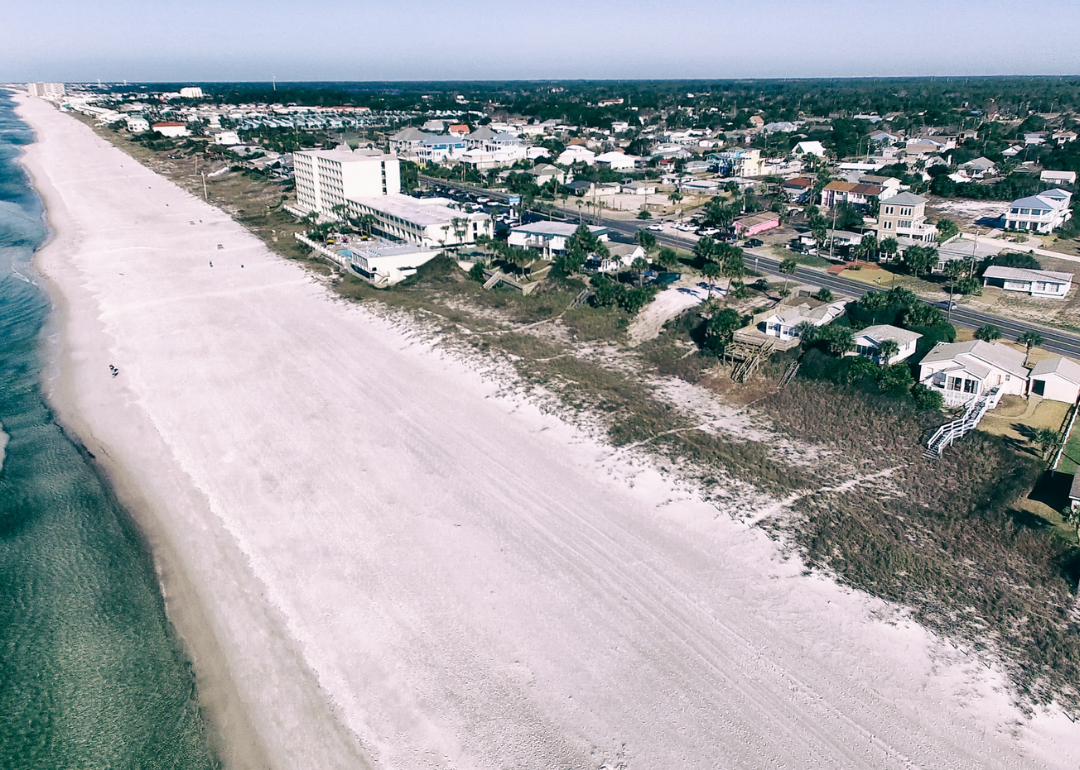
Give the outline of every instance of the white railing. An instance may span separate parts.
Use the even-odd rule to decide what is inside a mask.
[[[350,266],[350,260],[340,253],[314,241],[299,233],[294,233],[294,238],[318,253],[330,259],[341,266],[347,268]]]
[[[970,402],[963,416],[941,426],[933,435],[927,443],[926,456],[933,458],[940,457],[945,448],[950,444],[966,435],[975,429],[987,411],[996,407],[1002,395],[999,389],[995,389],[977,398]]]

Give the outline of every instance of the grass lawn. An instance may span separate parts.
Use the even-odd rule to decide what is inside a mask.
[[[1075,425],[1067,443],[1057,470],[1066,474],[1075,474],[1080,463],[1080,426]]]
[[[1034,404],[1026,399],[1012,396],[1004,396],[998,408],[988,412],[979,426],[979,430],[1003,437],[1021,451],[1030,447],[1036,452],[1029,439],[1038,428],[1060,429],[1068,413],[1069,405],[1059,401],[1042,400]]]
[[[942,291],[940,285],[907,274],[893,272],[883,267],[878,269],[843,270],[839,276],[885,289],[889,289],[895,286],[908,289],[918,294],[928,294]]]
[[[773,256],[778,259],[783,260],[791,259],[803,266],[819,268],[826,268],[834,264],[826,259],[817,255],[805,254],[793,251],[781,245],[773,245],[771,249]]]

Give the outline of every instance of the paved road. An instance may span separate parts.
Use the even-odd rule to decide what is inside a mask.
[[[951,313],[951,320],[954,325],[976,328],[991,324],[1000,329],[1004,337],[1014,340],[1025,332],[1035,331],[1045,339],[1042,347],[1052,352],[1080,358],[1080,336],[1038,325],[1010,319],[1005,317],[960,306]],[[878,288],[865,283],[832,275],[821,270],[799,266],[792,278],[803,284],[826,288],[835,293],[858,297],[872,291],[888,291],[888,285]],[[747,266],[758,272],[786,279],[779,269],[780,260],[767,252],[750,249],[745,249]],[[601,218],[599,223],[611,231],[630,238],[647,223],[641,222]],[[483,195],[495,199],[506,200],[508,195],[458,183],[421,176],[421,182],[444,185]],[[698,238],[657,232],[658,243],[686,250],[692,249]],[[568,217],[576,218],[579,212],[556,208]]]

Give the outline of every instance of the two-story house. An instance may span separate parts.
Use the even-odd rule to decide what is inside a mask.
[[[881,202],[878,220],[877,233],[878,241],[893,237],[903,245],[917,245],[934,242],[937,230],[934,225],[926,223],[925,208],[928,200],[909,192],[903,192]]]
[[[1061,189],[1052,189],[1036,195],[1014,200],[1004,215],[1004,226],[1006,230],[1021,230],[1047,234],[1059,228],[1072,218],[1072,212],[1070,206],[1072,193]]]

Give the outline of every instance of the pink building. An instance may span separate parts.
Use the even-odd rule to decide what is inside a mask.
[[[738,237],[750,237],[774,228],[778,227],[780,223],[780,218],[778,214],[774,212],[763,212],[740,218],[733,223],[732,228]]]

